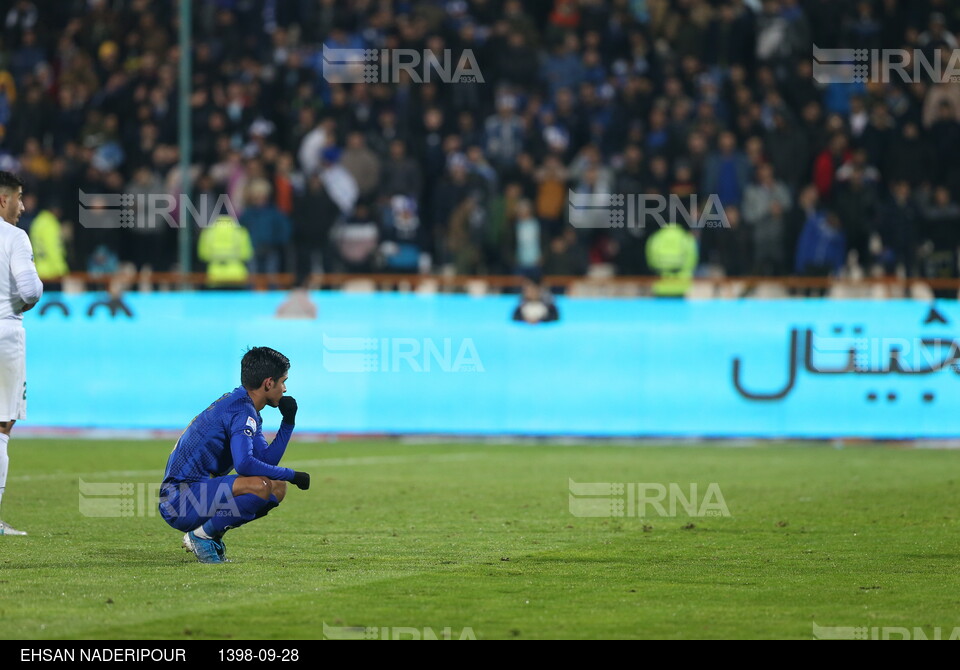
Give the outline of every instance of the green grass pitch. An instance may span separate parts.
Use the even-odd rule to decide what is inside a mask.
[[[133,496],[133,516],[94,518],[80,513],[79,482],[157,482],[171,442],[30,440],[14,437],[2,517],[31,536],[0,538],[0,637],[15,639],[250,639],[323,638],[323,626],[451,630],[454,639],[469,632],[477,638],[812,638],[812,626],[869,627],[942,628],[944,638],[960,623],[960,452],[868,445],[838,449],[818,444],[747,447],[687,446],[404,444],[393,442],[292,443],[283,464],[312,473],[311,491],[290,490],[286,501],[266,518],[227,533],[228,565],[201,565],[179,547],[181,536]],[[731,516],[707,516],[582,518],[570,514],[568,480],[579,482],[678,483],[718,484]]]

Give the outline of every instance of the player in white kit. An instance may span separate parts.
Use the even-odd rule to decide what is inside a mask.
[[[23,182],[14,174],[0,170],[0,504],[5,488],[8,470],[8,444],[15,421],[26,418],[26,362],[25,333],[22,323],[23,313],[33,308],[42,296],[43,287],[35,267],[31,245],[28,234],[16,226],[24,209],[22,198]],[[27,535],[22,531],[18,531],[0,519],[0,535]]]

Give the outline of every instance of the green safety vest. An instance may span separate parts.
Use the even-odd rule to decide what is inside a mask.
[[[229,284],[246,282],[249,275],[246,263],[253,255],[249,232],[229,216],[221,216],[213,224],[201,232],[198,244],[198,257],[207,264],[208,284]]]
[[[41,280],[58,279],[68,274],[69,270],[66,259],[66,253],[62,238],[60,221],[50,211],[44,210],[37,215],[31,226],[29,235],[34,255],[37,272]]]
[[[691,285],[693,275],[699,259],[697,241],[691,233],[676,224],[670,224],[654,233],[649,239],[646,246],[646,253],[649,266],[659,274],[661,279],[653,285],[653,295],[665,297],[685,295]]]

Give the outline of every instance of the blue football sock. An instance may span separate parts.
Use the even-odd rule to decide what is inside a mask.
[[[258,518],[258,513],[266,506],[270,504],[270,500],[266,500],[252,493],[238,496],[231,499],[232,504],[217,511],[216,515],[204,523],[202,527],[204,532],[212,538],[220,538],[228,529],[237,527]]]
[[[275,495],[271,494],[265,505],[257,512],[254,518],[258,519],[264,516],[279,505],[279,501]]]

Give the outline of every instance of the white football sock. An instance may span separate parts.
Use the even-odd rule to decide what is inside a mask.
[[[9,435],[4,434],[0,434],[0,502],[2,502],[2,498],[5,488],[8,470],[9,460],[7,449],[9,440]]]
[[[194,535],[201,539],[205,539],[209,540],[213,538],[208,535],[204,530],[202,525],[193,531]]]

